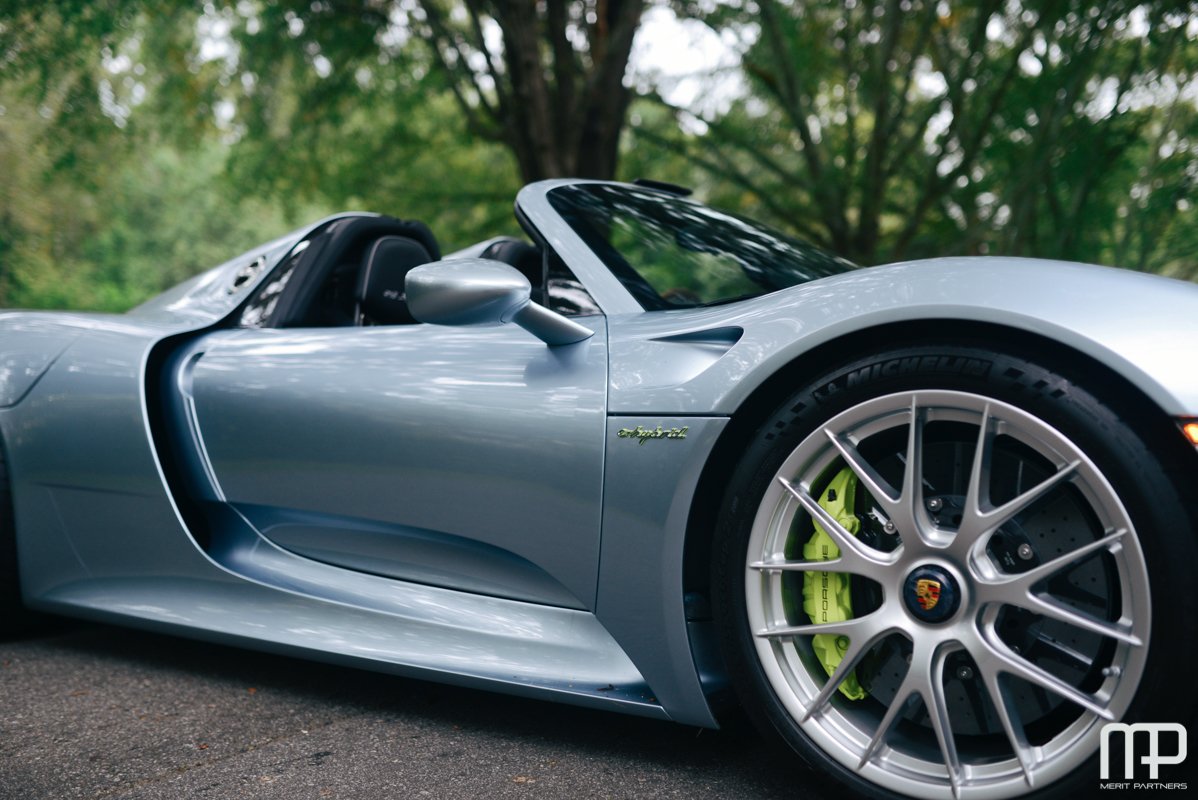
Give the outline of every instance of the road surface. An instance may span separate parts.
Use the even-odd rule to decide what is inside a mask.
[[[823,800],[832,795],[749,732],[704,731],[673,724],[452,687],[89,623],[70,623],[39,635],[0,644],[0,799],[79,798],[353,798],[470,798],[777,798]]]

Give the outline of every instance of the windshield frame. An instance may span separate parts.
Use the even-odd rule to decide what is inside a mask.
[[[716,220],[726,220],[730,225],[745,226],[747,231],[816,255],[833,268],[826,274],[837,274],[855,269],[855,265],[794,237],[779,233],[760,223],[671,194],[645,187],[617,182],[575,179],[537,182],[525,188],[517,198],[518,211],[525,217],[530,227],[535,227],[547,243],[555,248],[592,292],[597,302],[607,314],[709,307],[771,294],[778,289],[823,277],[823,273],[772,288],[762,284],[760,291],[734,297],[721,297],[704,303],[682,304],[667,302],[653,289],[651,284],[610,245],[596,249],[586,240],[595,238],[585,228],[581,231],[554,205],[562,200],[550,196],[562,188],[585,191],[591,186],[605,186],[635,195],[652,195],[687,212],[698,210]]]
[[[644,309],[604,263],[550,204],[548,194],[558,187],[589,183],[609,183],[613,182],[572,179],[552,179],[532,183],[521,189],[516,198],[516,217],[533,240],[554,250],[590,293],[601,310],[606,315],[643,313]]]

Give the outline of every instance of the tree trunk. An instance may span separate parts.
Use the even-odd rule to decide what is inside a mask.
[[[465,0],[474,25],[468,30],[450,28],[447,11],[438,0],[420,0],[430,27],[429,35],[438,52],[439,62],[468,118],[483,116],[515,156],[524,182],[559,177],[615,178],[621,137],[632,92],[623,81],[645,0],[592,0],[581,12],[594,14],[593,22],[570,14],[579,10],[564,0],[546,0],[542,5],[523,0]],[[488,50],[483,34],[487,17],[502,30],[502,54]],[[464,69],[461,65],[471,53],[486,57],[487,70]],[[584,44],[569,34],[572,28],[585,32]]]

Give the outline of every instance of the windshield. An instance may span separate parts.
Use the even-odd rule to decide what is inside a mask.
[[[749,298],[854,269],[855,265],[804,242],[776,232],[761,225],[664,192],[610,184],[574,184],[553,189],[547,196],[552,206],[618,278],[646,310],[698,307]]]

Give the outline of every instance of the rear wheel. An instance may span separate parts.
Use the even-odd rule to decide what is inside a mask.
[[[912,347],[870,358],[828,375],[795,395],[761,430],[733,479],[714,550],[713,581],[719,624],[734,683],[751,716],[808,760],[863,792],[879,796],[1006,798],[1093,784],[1098,770],[1087,766],[1097,753],[1102,725],[1112,720],[1191,721],[1195,695],[1185,659],[1195,633],[1193,594],[1178,560],[1193,564],[1196,535],[1167,469],[1110,408],[1068,380],[1026,359],[963,348]]]
[[[17,558],[14,520],[9,476],[2,446],[0,446],[0,635],[19,633],[32,627],[36,617],[25,609],[22,604]]]

